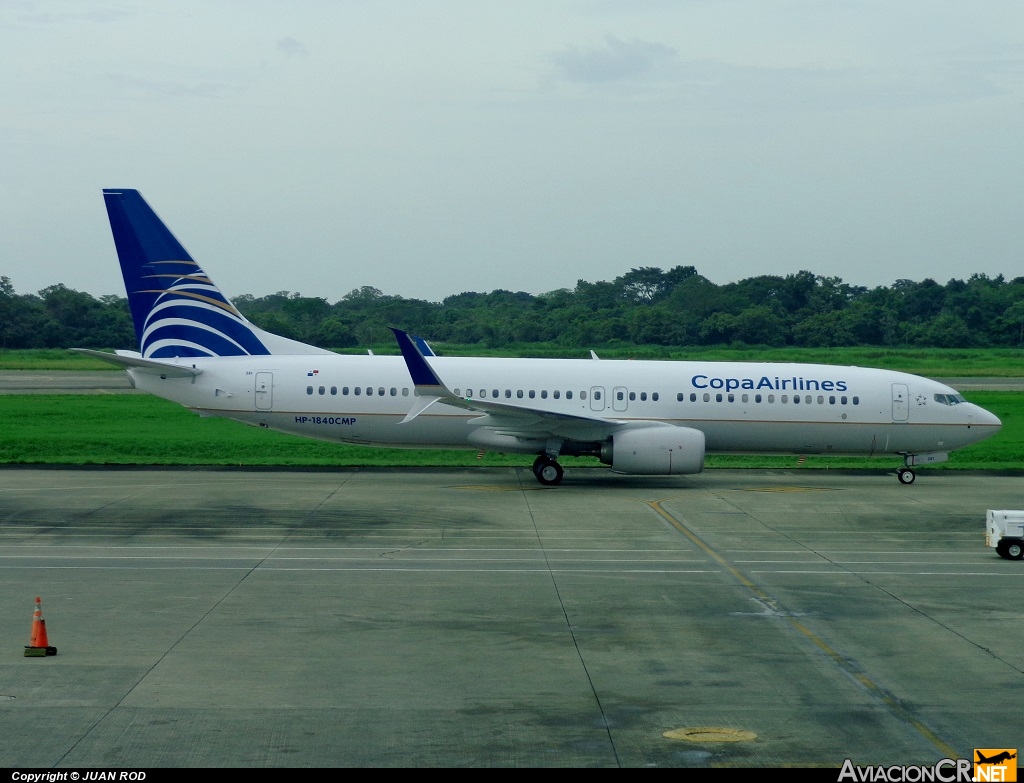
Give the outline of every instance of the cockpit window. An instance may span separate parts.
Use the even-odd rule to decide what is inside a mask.
[[[966,402],[963,396],[959,394],[946,394],[936,393],[934,396],[934,400],[939,403],[945,405],[955,405]]]

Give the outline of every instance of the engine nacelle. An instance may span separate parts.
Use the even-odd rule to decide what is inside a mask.
[[[601,461],[611,465],[613,471],[630,474],[663,475],[693,474],[702,472],[705,452],[705,437],[703,432],[691,428],[670,426],[630,429],[614,434],[611,442],[602,448]]]

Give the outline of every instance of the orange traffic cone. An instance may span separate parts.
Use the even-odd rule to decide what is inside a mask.
[[[42,617],[41,598],[36,597],[29,645],[25,647],[24,657],[43,657],[57,654],[57,648],[49,646],[47,633],[45,625],[45,621]]]

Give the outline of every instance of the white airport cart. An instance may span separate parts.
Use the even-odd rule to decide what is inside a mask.
[[[1024,510],[988,510],[986,517],[986,545],[994,548],[1001,557],[1013,560],[1019,560],[1024,559]]]

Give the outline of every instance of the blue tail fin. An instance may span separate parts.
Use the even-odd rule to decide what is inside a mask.
[[[275,353],[330,353],[324,350],[266,332],[247,321],[227,299],[166,227],[136,189],[105,189],[103,193],[124,280],[132,316],[142,355],[147,358],[260,355]]]

